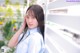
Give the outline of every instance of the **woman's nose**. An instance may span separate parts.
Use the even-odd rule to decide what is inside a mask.
[[[32,22],[32,19],[31,18],[27,19],[30,21],[28,22]]]

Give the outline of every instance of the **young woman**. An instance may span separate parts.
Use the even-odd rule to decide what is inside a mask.
[[[15,53],[43,53],[44,49],[44,15],[42,7],[38,5],[33,5],[29,7],[26,12],[26,16],[24,17],[24,21],[20,29],[15,33],[11,39],[8,44],[9,47],[15,47],[16,45],[16,49]]]

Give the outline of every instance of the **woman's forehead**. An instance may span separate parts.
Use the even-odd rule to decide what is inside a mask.
[[[28,10],[27,13],[27,15],[33,15],[34,17],[34,12],[32,10]]]

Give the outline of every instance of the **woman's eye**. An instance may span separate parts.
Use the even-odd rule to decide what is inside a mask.
[[[32,16],[33,20],[35,17],[36,16]]]
[[[33,15],[33,20],[35,18]]]
[[[29,19],[29,16],[25,17],[28,19]]]

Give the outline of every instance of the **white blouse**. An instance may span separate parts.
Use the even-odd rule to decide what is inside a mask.
[[[42,35],[39,31],[39,28],[35,28],[33,29],[28,29],[26,33],[25,34],[25,35],[21,41],[17,46],[16,49],[16,53],[43,53],[44,49],[44,43]],[[23,34],[21,34],[19,38],[20,41],[20,37],[21,38]]]

